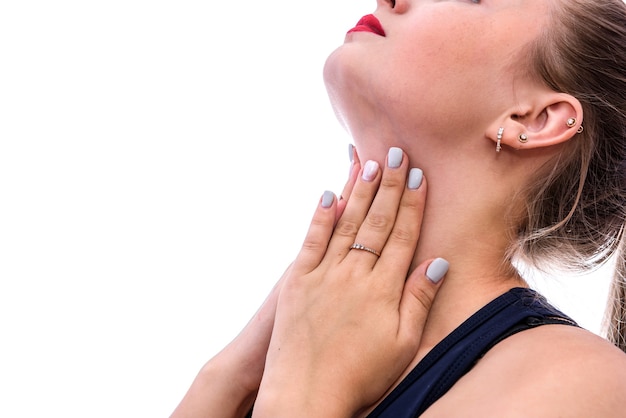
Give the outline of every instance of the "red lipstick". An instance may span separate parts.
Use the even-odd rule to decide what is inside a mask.
[[[356,26],[348,31],[347,33],[356,32],[369,32],[381,36],[386,37],[385,33],[380,22],[374,15],[370,14],[363,17],[359,20]]]

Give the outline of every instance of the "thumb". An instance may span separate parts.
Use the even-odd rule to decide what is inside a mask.
[[[425,323],[432,305],[434,299],[440,287],[443,278],[446,274],[450,265],[444,258],[435,258],[437,259],[425,261],[414,270],[406,281],[400,305],[400,316],[399,333],[406,338],[409,343],[414,344],[418,343],[421,338]]]

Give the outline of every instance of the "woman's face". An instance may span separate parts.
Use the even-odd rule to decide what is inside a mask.
[[[484,134],[485,127],[516,100],[515,82],[524,73],[519,70],[527,64],[520,52],[539,32],[545,23],[548,12],[544,0],[398,0],[393,3],[389,0],[378,0],[374,15],[381,24],[384,36],[377,30],[367,28],[376,26],[375,21],[360,26],[346,35],[345,43],[330,55],[326,63],[324,74],[329,96],[339,118],[358,142],[386,138],[397,145],[407,147],[402,142],[412,143],[414,138],[450,138],[462,132],[466,134]]]

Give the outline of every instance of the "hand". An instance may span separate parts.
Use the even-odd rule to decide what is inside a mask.
[[[172,414],[170,418],[195,417],[233,417],[242,416],[249,411],[258,391],[265,365],[265,361],[272,331],[278,298],[283,283],[293,264],[288,267],[262,305],[238,336],[204,366],[192,384],[186,395]],[[339,219],[352,192],[360,170],[360,164],[356,152],[350,153],[354,156],[349,176],[342,192],[344,199],[335,206],[335,219]]]
[[[351,416],[376,402],[399,376],[416,354],[425,321],[440,280],[447,270],[447,263],[440,259],[430,265],[430,261],[424,262],[407,278],[418,240],[427,189],[425,180],[419,188],[420,170],[411,170],[408,188],[405,181],[408,168],[407,158],[397,149],[391,149],[388,164],[382,176],[376,163],[368,162],[361,173],[342,216],[334,229],[336,200],[328,207],[319,204],[302,249],[285,280],[279,298],[274,327],[267,356],[266,367],[254,412],[254,417],[304,417],[309,416],[344,417]],[[349,249],[356,242],[380,251],[380,257],[367,251]]]

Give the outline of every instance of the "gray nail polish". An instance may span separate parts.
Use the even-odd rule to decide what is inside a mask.
[[[427,278],[432,282],[436,284],[444,277],[447,272],[449,267],[449,262],[442,258],[437,258],[428,266],[426,273]]]
[[[400,167],[402,160],[403,153],[401,149],[396,147],[392,147],[389,149],[388,156],[388,167],[392,168],[396,168]]]
[[[421,169],[417,168],[412,168],[409,173],[408,184],[408,188],[411,189],[418,189],[421,185],[423,177],[423,173]]]
[[[332,205],[334,198],[334,193],[330,191],[325,191],[323,194],[322,198],[321,205],[323,208],[328,208]]]

